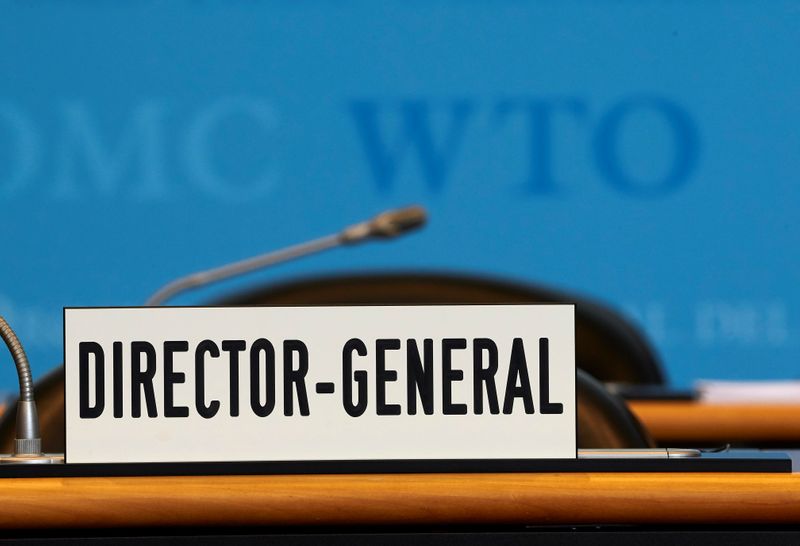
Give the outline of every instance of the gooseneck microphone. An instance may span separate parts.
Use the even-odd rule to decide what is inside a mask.
[[[170,282],[154,293],[146,302],[146,306],[159,306],[167,300],[181,293],[250,272],[343,245],[351,245],[375,239],[388,239],[400,236],[424,225],[427,217],[425,209],[417,205],[384,212],[366,221],[348,227],[338,233],[276,251],[271,252],[212,269],[195,273]]]
[[[17,369],[20,391],[19,399],[17,403],[16,430],[14,445],[14,453],[10,456],[0,456],[0,463],[53,463],[62,461],[61,457],[42,454],[38,415],[34,398],[32,377],[29,362],[23,347],[14,331],[5,319],[0,315],[0,336],[8,347]]]
[[[4,318],[0,315],[0,335],[7,346],[11,354],[17,369],[20,393],[17,406],[15,449],[14,456],[37,455],[41,454],[41,439],[39,435],[39,421],[33,394],[33,385],[29,362],[23,347],[15,333]]]

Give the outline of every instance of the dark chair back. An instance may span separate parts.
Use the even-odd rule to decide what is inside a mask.
[[[579,367],[601,381],[611,383],[660,385],[667,382],[655,352],[642,333],[619,314],[606,306],[582,297],[531,284],[524,284],[472,276],[449,274],[392,274],[362,274],[320,277],[267,286],[227,297],[215,303],[221,305],[283,305],[380,304],[535,303],[574,303],[576,307],[576,359]]]
[[[622,398],[608,392],[604,385],[579,369],[577,373],[576,390],[578,405],[578,447],[582,449],[600,448],[625,449],[655,447],[655,444],[645,429],[631,412]]]

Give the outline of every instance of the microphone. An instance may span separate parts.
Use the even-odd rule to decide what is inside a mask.
[[[63,462],[63,457],[43,454],[41,450],[41,439],[39,431],[39,420],[33,392],[33,382],[28,359],[23,347],[16,334],[4,318],[0,315],[0,336],[8,347],[17,369],[20,391],[19,398],[17,403],[16,430],[14,445],[14,453],[10,456],[0,456],[0,463],[28,463],[45,464]]]
[[[424,225],[427,218],[425,208],[415,205],[399,209],[386,211],[368,220],[348,227],[338,233],[250,258],[212,269],[195,273],[178,279],[165,285],[147,299],[145,306],[158,306],[178,294],[260,269],[340,246],[357,244],[375,239],[389,239],[401,236]]]
[[[340,236],[342,244],[355,244],[370,238],[393,238],[424,225],[427,218],[426,212],[423,207],[415,205],[400,209],[386,211],[367,221],[348,227],[341,232]]]

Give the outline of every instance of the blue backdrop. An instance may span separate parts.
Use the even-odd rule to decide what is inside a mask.
[[[642,1],[352,1],[346,0],[121,2],[0,1],[0,221],[5,249],[0,264],[0,310],[18,330],[39,374],[61,361],[61,307],[84,305],[135,305],[172,277],[324,234],[390,206],[418,202],[430,207],[431,221],[426,231],[397,243],[341,250],[250,277],[245,284],[333,270],[401,267],[481,272],[554,285],[609,301],[644,327],[660,351],[674,383],[682,387],[698,377],[737,378],[797,377],[800,369],[800,266],[798,213],[800,202],[800,2]],[[232,284],[179,299],[175,303],[199,303],[238,286]],[[0,391],[15,389],[13,366],[3,356]]]

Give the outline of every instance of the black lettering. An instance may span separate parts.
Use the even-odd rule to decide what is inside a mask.
[[[550,402],[549,379],[549,342],[548,338],[540,338],[539,343],[539,364],[540,372],[539,376],[540,384],[540,410],[542,414],[563,414],[563,403]]]
[[[301,340],[285,340],[283,344],[284,358],[284,415],[289,416],[293,415],[293,391],[296,389],[300,414],[304,416],[309,416],[309,411],[308,400],[305,380],[308,370],[308,363],[309,357],[306,345]],[[293,354],[297,354],[298,366],[297,370],[293,369],[293,363],[294,359]]]
[[[246,344],[244,340],[226,340],[221,343],[222,349],[229,353],[229,374],[230,380],[229,384],[230,402],[230,416],[235,417],[239,415],[239,353],[245,350]]]
[[[205,402],[205,355],[206,353],[215,358],[220,357],[220,351],[217,345],[211,340],[204,340],[199,343],[195,352],[195,406],[198,414],[207,419],[213,418],[219,410],[221,403],[217,400],[212,400],[207,406]]]
[[[386,370],[386,356],[385,354],[387,350],[399,350],[401,345],[400,339],[377,339],[376,345],[376,415],[400,415],[401,409],[399,404],[386,404],[386,382],[393,382],[397,380],[397,372],[393,370]]]
[[[465,349],[467,345],[466,339],[462,338],[442,339],[442,365],[443,369],[442,373],[443,389],[443,414],[448,415],[467,415],[467,404],[452,403],[452,382],[463,380],[463,370],[452,370],[452,350]]]
[[[483,399],[484,383],[486,391],[489,410],[490,414],[500,414],[496,385],[495,382],[495,376],[498,370],[498,350],[496,345],[493,340],[486,338],[477,338],[473,340],[473,382],[474,410],[476,414],[483,414]],[[488,352],[488,365],[485,369],[483,366],[484,361],[483,356],[484,352]]]
[[[153,382],[156,371],[156,352],[153,346],[149,343],[145,341],[133,341],[131,344],[131,363],[132,367],[131,372],[131,393],[132,417],[137,418],[141,417],[141,394],[143,389],[147,409],[148,417],[158,417]],[[145,354],[145,370],[141,369],[141,356]]]
[[[343,348],[343,404],[346,412],[353,417],[357,417],[361,415],[365,412],[368,400],[367,381],[367,372],[362,370],[353,372],[352,361],[352,353],[355,352],[361,356],[367,356],[367,348],[363,341],[357,338],[354,338],[347,341]],[[358,385],[358,397],[356,402],[353,401],[353,381]]]
[[[266,339],[260,338],[253,343],[250,350],[250,404],[253,411],[258,417],[265,417],[271,414],[275,406],[275,351],[273,345]],[[261,353],[264,353],[264,367],[265,401],[262,405],[260,399],[261,385]]]
[[[123,346],[122,342],[114,342],[112,346],[113,370],[113,414],[114,418],[123,418]]]
[[[534,414],[534,408],[526,359],[525,357],[523,341],[520,337],[513,340],[503,408],[503,414],[512,414],[515,398],[522,398],[526,414]],[[519,387],[516,383],[520,383]]]
[[[433,414],[434,397],[433,374],[433,339],[423,339],[423,356],[421,356],[415,339],[407,339],[407,392],[408,414],[415,415],[417,411],[417,391],[425,414],[429,415]]]
[[[102,347],[96,342],[79,342],[79,414],[81,419],[90,419],[99,417],[103,413],[104,407],[104,352]],[[89,406],[89,358],[90,354],[94,356],[95,396],[95,402],[94,406]]]
[[[164,416],[169,418],[176,417],[188,417],[189,413],[188,406],[174,406],[174,383],[185,383],[185,374],[181,372],[174,372],[174,352],[188,352],[189,345],[187,341],[166,341],[164,344],[164,377],[163,381],[164,391]]]

